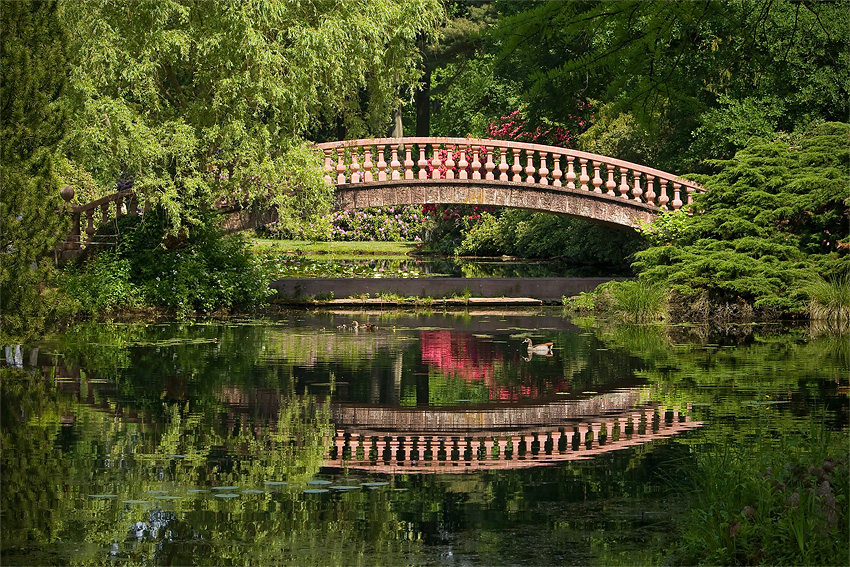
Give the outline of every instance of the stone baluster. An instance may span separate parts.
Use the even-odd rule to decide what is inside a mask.
[[[452,148],[447,151],[447,158],[445,162],[446,170],[446,179],[455,179],[455,163],[453,154],[454,152]]]
[[[654,182],[655,176],[647,174],[647,180],[645,197],[645,201],[649,204],[655,204],[656,193],[655,192],[655,186]]]
[[[126,213],[126,209],[124,209],[123,205],[124,197],[119,197],[114,201],[115,205],[116,215],[116,219],[122,215]]]
[[[638,201],[642,201],[641,196],[643,194],[643,190],[641,189],[640,184],[641,173],[637,171],[633,171],[633,186],[632,193],[634,197],[634,200]]]
[[[616,192],[615,189],[617,185],[614,179],[614,166],[610,164],[606,164],[607,176],[606,187],[607,189],[606,194],[610,196],[616,196]]]
[[[338,161],[336,166],[337,176],[337,185],[346,183],[346,179],[345,174],[346,167],[343,162],[344,158],[344,148],[340,146],[337,150]]]
[[[431,163],[432,169],[431,178],[436,180],[441,178],[440,166],[443,164],[439,156],[440,149],[436,146],[433,146],[432,151],[432,159]]]
[[[507,147],[501,146],[499,147],[500,157],[500,162],[498,166],[499,173],[499,181],[508,181],[508,177],[507,172],[509,168],[507,161]]]
[[[463,147],[465,148],[461,148],[459,157],[458,166],[458,178],[462,180],[468,179],[468,174],[467,170],[469,163],[466,158],[467,147]]]
[[[693,193],[695,192],[695,188],[691,185],[686,185],[687,199],[687,204],[690,204],[689,205],[693,203]]]
[[[540,158],[539,179],[539,183],[542,185],[548,185],[549,183],[548,177],[549,173],[549,170],[547,166],[547,160],[548,152],[540,151],[539,154]]]
[[[658,196],[659,208],[664,210],[668,210],[667,205],[669,199],[667,185],[669,180],[663,179],[659,179],[660,191]]]
[[[365,146],[364,149],[363,176],[363,182],[370,182],[374,181],[373,174],[372,170],[374,165],[371,159],[371,146]]]
[[[536,169],[533,164],[534,151],[529,149],[526,152],[527,161],[527,165],[525,169],[526,177],[526,183],[535,183],[535,179],[534,175],[536,171]]]
[[[129,208],[128,206],[130,216],[139,216],[138,197],[134,194],[130,194],[128,199],[129,201]]]
[[[674,210],[679,210],[683,204],[681,200],[680,193],[681,183],[673,182],[674,194],[674,198],[672,204]]]
[[[406,143],[404,146],[405,153],[404,170],[404,179],[409,180],[413,180],[413,170],[414,162],[412,158],[412,144]]]
[[[553,186],[559,187],[563,186],[560,180],[563,174],[560,163],[561,157],[559,154],[553,154],[554,166],[554,170],[552,171],[553,179]]]
[[[494,164],[493,157],[494,147],[490,146],[486,147],[487,157],[485,165],[485,180],[494,180],[495,178],[493,171],[495,167],[495,162]]]
[[[86,210],[87,224],[86,232],[87,236],[87,241],[92,242],[95,231],[94,224],[94,210],[92,209]]]
[[[426,143],[420,143],[418,147],[419,153],[419,158],[417,162],[418,168],[418,173],[417,178],[421,180],[427,179],[427,161],[425,157],[426,153]]]
[[[587,164],[588,160],[584,158],[580,158],[581,174],[579,180],[581,184],[581,189],[585,191],[589,191],[588,183],[590,179],[587,172]]]
[[[566,176],[568,189],[576,189],[575,184],[576,174],[574,170],[574,157],[568,154],[566,155],[568,170]]]
[[[594,173],[594,177],[592,181],[594,187],[593,192],[600,194],[602,193],[601,186],[603,181],[600,175],[600,170],[601,162],[597,161],[593,162]]]
[[[332,173],[334,170],[333,166],[333,162],[332,149],[324,149],[325,163],[324,167],[326,174],[325,172],[324,178],[327,183],[332,184],[333,182]]]
[[[520,172],[522,171],[522,167],[519,162],[520,158],[520,150],[516,149],[512,149],[514,161],[512,168],[513,175],[512,180],[514,182],[521,182],[521,177]]]
[[[481,149],[477,146],[473,148],[472,176],[472,180],[481,180],[481,164],[479,154]]]
[[[350,166],[351,172],[351,183],[360,183],[361,179],[359,171],[360,170],[360,166],[358,162],[358,153],[355,147],[351,154],[351,162]]]
[[[391,147],[391,161],[390,165],[391,171],[391,180],[399,180],[401,177],[399,170],[401,164],[398,158],[398,147],[394,143]]]
[[[380,143],[377,147],[378,157],[377,170],[378,168],[378,181],[387,181],[386,172],[387,164],[385,160],[385,145]]]
[[[104,203],[100,206],[101,212],[101,224],[106,224],[108,220],[108,211],[109,207],[108,203]],[[149,206],[150,201],[149,200],[146,202],[146,206]]]

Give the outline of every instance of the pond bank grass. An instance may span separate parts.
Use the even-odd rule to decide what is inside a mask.
[[[733,443],[709,443],[715,449],[702,452],[682,472],[692,485],[684,487],[690,494],[690,511],[685,517],[674,554],[676,564],[747,565],[846,565],[850,551],[848,540],[848,472],[847,433],[827,430],[824,423],[813,423],[810,429],[784,435],[779,439],[765,437],[743,445]]]
[[[353,257],[372,256],[381,257],[385,256],[396,257],[410,254],[418,249],[415,242],[363,241],[322,241],[286,240],[251,238],[251,248],[254,253],[305,254],[330,255],[341,257],[349,256]]]

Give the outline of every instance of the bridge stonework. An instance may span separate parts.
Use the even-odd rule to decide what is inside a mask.
[[[411,204],[466,204],[516,208],[568,216],[628,229],[650,221],[662,210],[677,210],[693,201],[694,194],[705,191],[700,185],[666,172],[618,159],[566,148],[492,139],[414,137],[364,139],[325,143],[316,145],[324,154],[325,181],[336,186],[336,208],[342,209]]]
[[[337,210],[413,204],[464,204],[515,208],[561,215],[619,227],[638,228],[640,221],[651,222],[659,212],[658,207],[636,201],[624,201],[618,197],[567,188],[487,180],[449,181],[441,180],[403,180],[337,185],[335,199]]]

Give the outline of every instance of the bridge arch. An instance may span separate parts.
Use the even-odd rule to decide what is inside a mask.
[[[515,208],[552,213],[624,228],[637,228],[641,221],[650,222],[661,210],[676,210],[693,201],[693,194],[705,191],[700,185],[667,172],[610,157],[559,147],[511,141],[471,138],[415,137],[360,139],[317,144],[324,154],[325,179],[336,186],[336,208],[341,209],[410,204],[472,204]]]

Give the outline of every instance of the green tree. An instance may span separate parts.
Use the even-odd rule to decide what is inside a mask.
[[[845,120],[850,110],[848,92],[850,81],[850,52],[847,41],[850,23],[847,2],[804,2],[753,0],[738,2],[677,2],[625,0],[609,2],[561,2],[529,3],[507,7],[493,33],[500,48],[498,73],[512,73],[522,84],[530,121],[543,125],[563,122],[572,105],[564,100],[598,100],[603,106],[610,104],[609,115],[625,113],[636,119],[652,138],[664,141],[655,165],[668,170],[694,167],[702,158],[729,158],[746,143],[745,131],[757,136],[767,128],[789,131],[814,119]],[[705,156],[691,151],[693,131],[705,140],[693,150],[716,152]],[[758,108],[758,117],[751,117],[743,108]],[[721,121],[716,114],[702,114],[711,109],[725,113]],[[711,142],[713,135],[726,142]]]
[[[400,87],[407,86],[410,96],[419,76],[415,38],[435,28],[442,14],[437,0],[354,0],[350,2],[265,0],[247,3],[195,2],[179,0],[153,0],[131,3],[116,0],[100,2],[67,2],[62,4],[76,57],[71,77],[76,113],[66,149],[76,163],[84,164],[105,191],[122,175],[132,176],[145,199],[165,207],[175,233],[183,223],[197,221],[197,211],[220,199],[238,202],[269,198],[287,212],[306,219],[329,208],[332,191],[321,179],[320,159],[306,147],[303,137],[323,123],[341,122],[352,136],[378,132],[384,129],[391,110],[398,107]]]
[[[816,123],[799,133],[766,139],[754,139],[732,159],[715,164],[721,169],[719,174],[701,178],[709,192],[699,196],[692,208],[693,216],[678,219],[675,241],[667,242],[638,253],[635,266],[648,281],[666,283],[686,297],[685,303],[696,304],[694,296],[703,296],[710,305],[745,303],[756,308],[793,312],[802,311],[806,297],[806,283],[816,274],[833,278],[847,273],[850,265],[846,251],[850,176],[850,125],[843,123]]]
[[[49,277],[51,266],[48,256],[68,230],[66,222],[57,212],[60,206],[59,186],[53,174],[54,152],[64,133],[66,115],[62,103],[67,74],[66,38],[57,15],[57,3],[53,1],[5,2],[1,11],[0,45],[2,49],[2,84],[0,88],[0,136],[3,142],[0,157],[0,325],[4,339],[25,338],[40,328],[52,304],[42,288]]]

